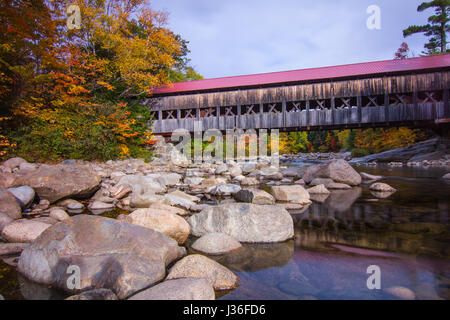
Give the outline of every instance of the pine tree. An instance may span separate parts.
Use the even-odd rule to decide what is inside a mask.
[[[407,37],[414,34],[422,33],[429,38],[429,42],[424,45],[427,50],[425,54],[429,55],[443,53],[447,53],[447,32],[450,31],[450,26],[448,23],[450,20],[450,0],[432,0],[434,1],[424,2],[418,6],[417,11],[422,12],[427,9],[434,8],[436,14],[428,17],[428,24],[419,26],[417,25],[409,26],[407,29],[403,30],[403,36]]]

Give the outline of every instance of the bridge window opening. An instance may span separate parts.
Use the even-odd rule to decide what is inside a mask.
[[[363,96],[362,99],[362,106],[365,107],[375,107],[384,106],[384,95],[374,95],[370,96]]]
[[[286,107],[286,111],[289,112],[300,112],[306,110],[306,101],[300,101],[296,102],[287,102]]]
[[[150,120],[156,120],[158,119],[158,115],[157,112],[153,111],[154,112],[150,112]]]
[[[345,109],[356,108],[357,106],[357,98],[355,97],[347,97],[345,98],[336,98],[335,101],[335,108],[338,109],[342,110]]]
[[[220,110],[220,115],[223,116],[236,116],[237,114],[237,106],[228,106],[224,107],[221,107]]]
[[[185,109],[181,110],[181,118],[185,119],[189,119],[196,118],[196,113],[195,109]]]
[[[177,110],[165,110],[167,111],[163,111],[162,115],[162,119],[165,120],[176,119],[176,114]]]
[[[310,108],[314,110],[322,110],[331,109],[331,99],[326,99],[322,100],[311,100],[310,103]]]
[[[216,109],[215,107],[213,108],[204,108],[200,109],[200,117],[202,118],[215,117],[216,115]]]
[[[268,103],[263,105],[263,111],[264,113],[268,113],[275,114],[282,113],[282,104],[280,103]]]
[[[426,91],[422,92],[419,92],[418,95],[418,103],[432,103],[443,102],[443,92],[441,91]]]
[[[241,107],[241,111],[242,115],[254,115],[258,114],[259,110],[259,104],[255,104],[253,105],[246,105]]]
[[[413,104],[413,93],[403,93],[401,94],[390,94],[389,97],[389,105],[392,106],[397,106],[402,105]]]

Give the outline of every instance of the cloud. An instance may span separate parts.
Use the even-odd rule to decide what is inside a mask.
[[[412,24],[420,24],[426,21],[427,13],[417,14],[416,8],[423,0],[405,0],[401,1],[379,0],[345,0],[323,1],[289,0],[272,1],[268,0],[155,0],[150,4],[155,9],[169,11],[169,27],[189,42],[192,63],[199,73],[208,78],[269,72],[389,59],[393,58],[394,53],[403,41],[402,30]],[[373,3],[381,7],[382,30],[367,30],[366,21],[369,16],[366,12],[367,7]],[[421,35],[405,39],[413,50],[418,55],[422,50],[425,39]]]

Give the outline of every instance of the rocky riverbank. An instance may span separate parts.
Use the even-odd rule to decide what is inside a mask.
[[[173,145],[160,143],[155,150],[159,157],[150,163],[137,159],[99,163],[68,160],[56,165],[32,164],[20,158],[12,158],[0,165],[0,231],[1,235],[0,254],[10,264],[16,265],[19,272],[30,280],[65,291],[67,295],[76,294],[69,299],[214,299],[214,292],[233,289],[240,285],[239,277],[231,271],[208,256],[222,256],[242,249],[242,243],[278,243],[294,238],[292,213],[300,213],[314,201],[320,202],[335,190],[349,190],[363,183],[368,184],[374,196],[384,200],[397,190],[380,181],[383,177],[357,172],[340,156],[316,165],[299,167],[273,166],[269,158],[256,162],[240,162],[189,164],[178,155],[173,158]],[[72,266],[79,267],[80,275],[78,287],[68,286],[72,275],[66,271]],[[192,245],[195,253],[187,255],[186,241],[189,236],[199,237]]]

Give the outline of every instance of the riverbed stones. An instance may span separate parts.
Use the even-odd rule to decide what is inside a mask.
[[[63,221],[71,218],[70,217],[64,210],[63,210],[59,208],[53,208],[55,209],[50,209],[50,212],[49,217],[54,219],[58,221]]]
[[[247,189],[243,189],[237,192],[234,196],[235,200],[239,202],[250,203],[262,205],[270,205],[275,203],[275,201],[274,197],[270,194],[263,190],[258,189],[254,188],[251,188]]]
[[[332,182],[326,185],[327,190],[328,189],[333,190],[345,190],[353,188],[347,184],[334,182]]]
[[[19,203],[13,194],[6,189],[2,188],[0,188],[0,212],[1,212],[9,216],[14,219],[20,219],[22,216],[22,212],[21,207]]]
[[[156,178],[147,176],[143,176],[142,174],[136,174],[132,175],[126,175],[120,178],[116,186],[124,185],[130,187],[135,195],[150,193],[162,193],[166,191],[165,185],[161,184]]]
[[[9,188],[13,186],[16,178],[15,174],[8,172],[6,172],[0,171],[0,188]]]
[[[196,203],[200,202],[200,198],[188,194],[178,190],[177,190],[163,196],[163,198],[167,200],[169,204],[175,206],[179,206],[185,209],[189,210],[193,207],[195,207]]]
[[[197,177],[187,177],[184,179],[184,183],[192,187],[192,186],[196,186],[201,184],[204,179],[205,178]]]
[[[21,253],[29,244],[27,243],[0,243],[0,256],[5,255],[16,255]]]
[[[210,233],[201,237],[194,242],[191,247],[197,251],[210,255],[221,255],[238,249],[243,247],[237,240],[230,236],[226,234],[222,233]]]
[[[111,187],[110,192],[111,197],[112,197],[119,200],[120,199],[124,198],[126,196],[133,191],[132,190],[128,185],[119,185]]]
[[[19,175],[14,182],[14,186],[22,186],[26,185],[34,189],[40,199],[46,199],[53,203],[61,199],[70,197],[73,198],[86,198],[90,196],[99,188],[101,181],[100,177],[87,167],[82,167],[67,165],[59,165],[53,166],[43,165],[37,169],[24,175]]]
[[[309,193],[300,185],[293,185],[289,186],[271,186],[270,192],[278,202],[279,201],[298,203],[303,205],[311,203]]]
[[[152,205],[156,203],[169,203],[169,201],[165,199],[162,195],[157,195],[151,192],[147,193],[141,194],[132,194],[130,198],[130,206],[134,208],[147,208]]]
[[[241,186],[250,186],[259,185],[259,180],[257,178],[253,177],[245,177],[241,182]]]
[[[360,173],[361,178],[365,181],[375,181],[379,180],[383,178],[382,176],[373,175],[363,172]]]
[[[219,232],[227,234],[233,237],[239,242],[260,243],[281,242],[294,237],[293,222],[292,217],[283,207],[275,205],[261,205],[242,203],[228,203],[217,206],[211,206],[187,218],[188,222],[191,226],[191,231],[193,235],[199,237],[209,233]]]
[[[368,188],[372,191],[381,192],[385,192],[389,193],[396,192],[397,190],[389,185],[385,183],[374,183]]]
[[[215,294],[214,289],[207,279],[199,278],[181,278],[179,279],[167,280],[155,286],[145,290],[129,298],[128,300],[215,300]]]
[[[349,184],[347,185],[355,186],[361,184],[362,179],[360,175],[354,170],[348,162],[342,159],[335,160],[331,160],[321,164],[307,168],[303,178],[307,183],[311,182],[314,178],[327,178],[331,179],[335,182]]]
[[[213,286],[214,290],[227,290],[236,288],[240,285],[239,277],[225,267],[211,259],[199,254],[195,254],[187,256],[175,263],[175,265],[171,268],[167,277],[167,280],[183,278],[201,278],[205,279]]]
[[[117,296],[111,290],[107,289],[96,289],[92,290],[89,290],[76,295],[71,296],[65,299],[66,300],[118,300]]]
[[[9,242],[14,243],[30,243],[34,241],[40,234],[50,227],[50,224],[44,223],[39,221],[33,220],[24,219],[20,219],[12,222],[6,225],[3,229],[1,234],[2,238]]]
[[[175,214],[180,216],[184,216],[188,215],[188,212],[185,210],[184,209],[169,205],[162,203],[157,203],[159,202],[155,203],[154,203],[149,206],[150,209],[161,210]]]
[[[13,221],[15,220],[8,215],[4,213],[0,212],[0,234],[5,226]]]
[[[233,195],[240,191],[241,189],[242,188],[238,185],[232,184],[221,184],[211,189],[210,194],[217,196],[228,196]]]
[[[220,165],[216,167],[215,172],[216,175],[221,175],[227,173],[228,173],[228,166],[225,164],[220,164]]]
[[[35,197],[35,191],[31,188],[27,186],[22,186],[14,188],[9,188],[8,191],[13,194],[19,203],[22,209],[27,208],[30,206],[33,201]]]
[[[330,191],[322,184],[318,185],[317,185],[311,188],[308,188],[307,190],[309,194],[330,194]]]
[[[23,163],[27,163],[27,161],[20,157],[14,157],[5,161],[2,165],[12,170],[17,168]]]
[[[410,289],[405,287],[399,286],[395,286],[385,289],[385,291],[396,297],[400,299],[407,300],[415,300],[416,297],[414,292]]]
[[[42,235],[21,253],[17,269],[30,280],[68,291],[67,284],[68,277],[67,268],[72,265],[77,265],[80,269],[81,279],[81,290],[105,288],[112,290],[121,300],[126,297],[163,279],[166,273],[166,266],[175,260],[180,258],[185,254],[185,250],[177,245],[176,241],[155,230],[103,217],[87,215],[79,215],[48,228]]]
[[[149,208],[147,209],[138,209],[127,215],[121,215],[120,220],[156,230],[166,235],[175,240],[180,244],[184,243],[189,235],[190,231],[190,227],[186,220],[176,214],[164,210],[153,208]]]

